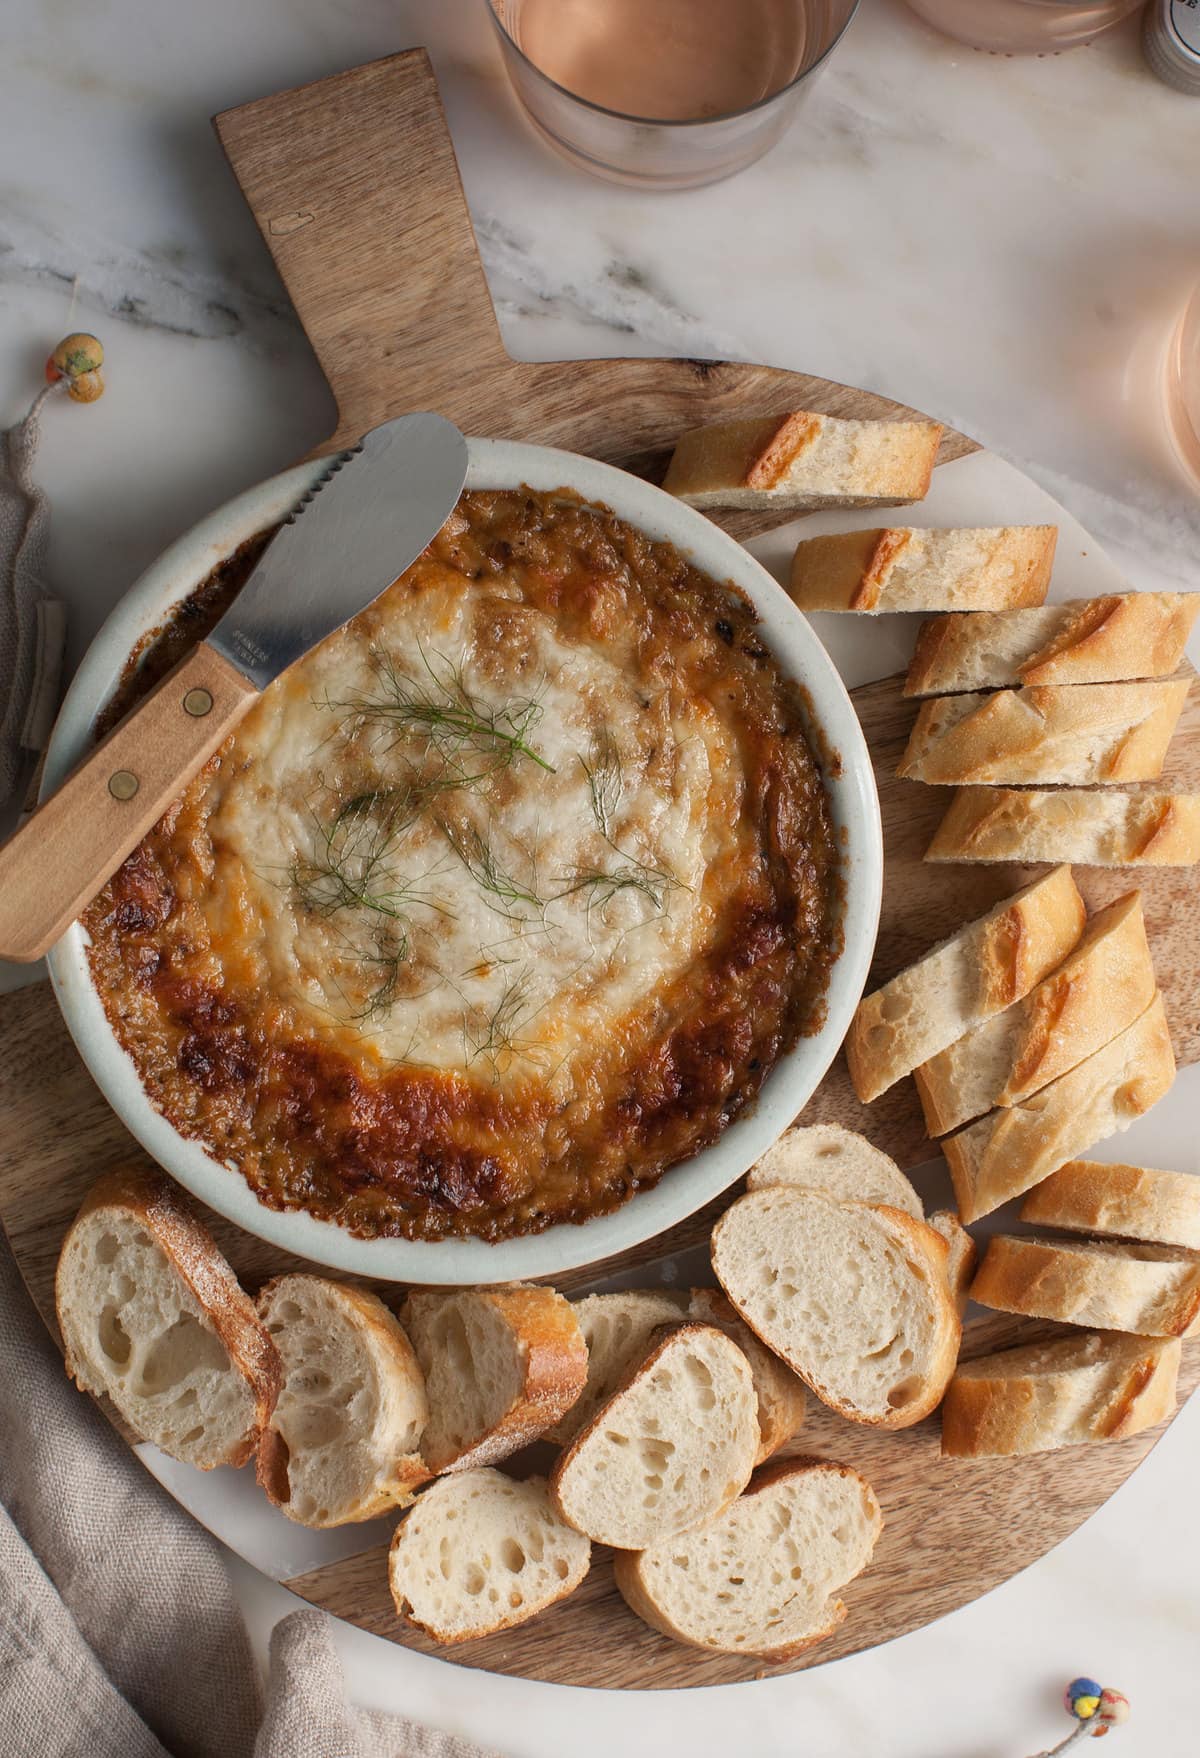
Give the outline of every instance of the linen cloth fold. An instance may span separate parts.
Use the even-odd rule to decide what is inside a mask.
[[[476,1747],[395,1717],[360,1712],[345,1703],[340,1664],[324,1613],[300,1610],[281,1621],[273,1634],[265,1700],[251,1648],[216,1541],[169,1498],[87,1398],[68,1382],[58,1353],[28,1298],[6,1241],[0,1238],[0,1758],[489,1758]]]
[[[45,749],[58,704],[66,624],[66,606],[46,591],[44,577],[49,525],[49,502],[32,477],[41,408],[52,387],[48,387],[35,401],[25,418],[0,436],[0,806],[13,799],[37,756]]]

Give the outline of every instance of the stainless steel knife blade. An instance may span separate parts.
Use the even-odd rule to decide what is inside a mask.
[[[403,573],[435,537],[459,498],[467,471],[467,443],[453,423],[431,412],[399,417],[369,432],[358,447],[330,459],[328,471],[274,537],[243,588],[206,640],[260,691],[311,648],[365,608]]]

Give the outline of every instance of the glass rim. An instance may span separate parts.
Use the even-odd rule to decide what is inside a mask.
[[[498,34],[524,65],[545,84],[574,103],[599,115],[637,126],[679,129],[699,129],[749,116],[784,97],[820,68],[840,43],[858,11],[861,0],[851,0],[845,18],[827,45],[815,59],[804,66],[784,86],[749,105],[701,118],[658,118],[621,111],[595,102],[563,85],[544,72],[525,52],[499,16],[494,0],[483,0]]]

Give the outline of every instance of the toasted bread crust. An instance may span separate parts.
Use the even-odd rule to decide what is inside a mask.
[[[1186,1336],[1200,1317],[1200,1259],[1181,1252],[1176,1258],[1156,1259],[1136,1255],[1166,1248],[1127,1246],[1094,1247],[1082,1242],[1064,1244],[1053,1240],[997,1235],[990,1240],[970,1295],[981,1304],[1001,1311],[1147,1336]]]
[[[662,485],[667,492],[698,506],[783,504],[799,506],[897,504],[925,497],[943,431],[939,424],[909,419],[873,422],[849,421],[811,411],[792,411],[778,415],[719,423],[684,433],[678,439]],[[829,472],[841,478],[840,485],[805,483],[811,454],[813,472],[819,475],[822,444],[836,434]],[[836,457],[837,448],[850,435],[856,436],[860,450],[851,460]]]
[[[994,1106],[1008,1107],[1062,1075],[1132,1024],[1153,1001],[1156,983],[1138,891],[1125,894],[1092,918],[1083,938],[1068,958],[999,1020],[993,1020],[957,1041],[913,1072],[930,1134],[941,1135]],[[1009,1060],[1005,1076],[985,1090],[978,1059],[987,1053],[987,1042],[999,1028],[1004,1032]]]
[[[923,858],[931,862],[1073,861],[1079,864],[1115,867],[1127,865],[1180,866],[1200,862],[1200,794],[1130,793],[1070,789],[1059,791],[967,786],[958,788]]]
[[[1027,1195],[1019,1216],[1025,1222],[1120,1239],[1130,1239],[1200,1251],[1200,1177],[1175,1171],[1147,1168],[1129,1164],[1072,1160],[1053,1172]]]
[[[944,696],[923,702],[897,771],[899,777],[935,785],[969,783],[1089,785],[1093,783],[1154,780],[1160,776],[1166,751],[1181,713],[1191,680],[1058,686],[1031,685],[1021,689]]]
[[[804,610],[869,613],[891,610],[943,610],[969,614],[983,607],[1041,606],[1048,588],[1057,536],[1056,526],[955,528],[886,527],[826,535],[800,540],[794,553],[788,587],[790,596]]]
[[[430,1471],[438,1474],[494,1465],[544,1433],[566,1412],[585,1388],[587,1369],[587,1348],[570,1303],[551,1288],[515,1284],[509,1287],[469,1291],[494,1307],[523,1345],[524,1380],[519,1394],[501,1420],[469,1450],[449,1460],[425,1457]],[[455,1298],[454,1294],[417,1293],[409,1295],[401,1318],[407,1329],[407,1314]]]
[[[1104,596],[1047,607],[1044,617],[1034,620],[999,611],[937,617],[921,625],[904,689],[905,696],[920,696],[1022,683],[1048,685],[1129,681],[1170,676],[1181,663],[1188,635],[1200,610],[1200,594],[1147,592]],[[1012,659],[1008,662],[987,659],[988,649],[998,638]]]
[[[967,965],[965,977],[976,985],[967,1025],[979,1023],[1021,999],[1073,949],[1084,929],[1085,909],[1069,867],[1062,865],[953,936],[958,955]],[[958,1024],[951,1025],[935,1046],[919,1034],[940,1001],[918,963],[860,1002],[844,1044],[849,1070],[858,1097],[866,1104],[960,1035]],[[917,1022],[915,1030],[893,1022],[892,1012],[898,996],[910,999]]]
[[[1135,1338],[1098,1332],[1080,1334],[1080,1342],[1092,1337],[1100,1351],[1109,1351],[1118,1361],[1112,1381],[1100,1389],[1098,1400],[1090,1409],[1079,1412],[1069,1392],[1041,1386],[1034,1376],[1004,1375],[1005,1358],[1027,1353],[1014,1349],[971,1363],[951,1381],[942,1408],[942,1455],[956,1457],[1020,1455],[1093,1440],[1118,1440],[1155,1425],[1174,1412],[1181,1345],[1178,1339]],[[1062,1341],[1065,1375],[1076,1350],[1075,1338]],[[1084,1435],[1073,1433],[1071,1426],[1083,1420],[1089,1431]],[[990,1364],[996,1363],[995,1377],[989,1377]]]
[[[1133,1025],[1070,1071],[1014,1107],[995,1111],[944,1140],[941,1147],[949,1165],[960,1214],[966,1222],[973,1222],[1031,1187],[1078,1153],[1126,1127],[1166,1093],[1174,1079],[1175,1062],[1161,997],[1157,997]]]
[[[225,1463],[239,1468],[254,1455],[277,1399],[282,1379],[282,1365],[273,1343],[260,1323],[255,1308],[207,1228],[168,1179],[153,1169],[124,1165],[104,1174],[91,1186],[68,1233],[87,1217],[109,1208],[137,1219],[146,1227],[203,1310],[252,1393],[255,1407],[254,1427]],[[60,1329],[64,1337],[64,1363],[68,1374],[84,1389],[95,1390],[71,1355],[62,1323],[60,1306]],[[56,1304],[62,1299],[56,1286]]]
[[[745,1352],[754,1379],[757,1396],[760,1439],[755,1465],[759,1467],[800,1431],[806,1412],[805,1388],[799,1377],[749,1329],[721,1289],[697,1288],[692,1291],[688,1310],[692,1319],[722,1329]]]

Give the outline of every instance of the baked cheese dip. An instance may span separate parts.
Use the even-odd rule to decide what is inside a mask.
[[[307,1211],[365,1236],[506,1238],[611,1210],[716,1137],[752,1100],[779,1057],[820,1023],[829,969],[840,948],[839,860],[826,792],[803,728],[802,698],[761,644],[745,599],[595,504],[525,491],[468,491],[434,543],[371,607],[278,679],[86,912],[92,972],[110,1020],[155,1105],[180,1132],[239,1170],[265,1205]],[[173,625],[131,681],[138,689],[211,622],[254,562],[237,558]]]

